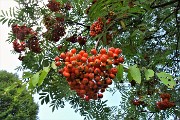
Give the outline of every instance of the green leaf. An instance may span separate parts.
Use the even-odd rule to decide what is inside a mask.
[[[145,76],[146,80],[150,80],[150,78],[154,76],[154,71],[150,69],[146,69],[145,72]]]
[[[23,74],[22,78],[24,79],[32,77],[33,74],[29,72],[23,72]]]
[[[56,67],[54,60],[51,65],[51,66],[53,69],[57,69],[57,65]]]
[[[20,94],[26,89],[26,84],[23,85],[23,86],[17,89],[17,93]]]
[[[163,72],[159,72],[161,73],[156,73],[156,74],[158,77],[162,82],[164,84],[169,88],[173,88],[176,84],[176,83],[170,74]]]
[[[6,19],[2,21],[2,25],[3,24],[6,22],[7,22],[8,19]]]
[[[136,82],[140,84],[141,82],[141,74],[139,68],[137,68],[137,65],[133,65],[135,66],[130,66],[128,71],[128,75],[130,79],[132,76],[132,79],[136,81]]]
[[[3,10],[1,10],[1,11],[3,15],[4,17],[5,15],[5,14]]]
[[[5,92],[8,92],[13,89],[17,86],[16,84],[12,84],[12,85],[4,89]]]
[[[34,85],[34,88],[37,84],[39,80],[39,72],[38,72],[31,77],[33,87]]]
[[[45,99],[46,105],[49,101],[49,95],[47,95]]]
[[[124,68],[123,70],[123,65],[119,64],[117,67],[117,71],[118,70],[116,77],[117,75],[118,80],[122,80],[123,76]]]
[[[50,69],[49,67],[44,67],[42,71],[41,72],[38,83],[38,86],[40,86],[43,82],[47,75]]]
[[[62,17],[62,14],[58,13],[55,13],[55,16],[58,17]]]
[[[42,99],[41,101],[41,105],[43,105],[45,100],[46,99]]]

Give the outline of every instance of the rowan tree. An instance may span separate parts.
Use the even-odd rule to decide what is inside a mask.
[[[96,119],[101,120],[112,119],[166,119],[172,117],[179,119],[179,70],[180,66],[179,61],[179,16],[180,2],[177,0],[166,0],[162,1],[158,0],[77,0],[70,1],[66,0],[51,0],[47,1],[37,0],[16,0],[19,5],[16,10],[13,8],[6,12],[2,11],[0,21],[4,24],[6,21],[12,29],[9,35],[8,41],[13,44],[14,51],[18,54],[22,64],[17,70],[24,70],[23,74],[24,82],[28,85],[28,89],[33,93],[37,92],[40,96],[41,103],[50,103],[53,111],[57,108],[64,107],[64,102],[69,102],[75,110],[75,112],[79,111],[82,116],[85,116],[85,119]],[[118,106],[107,106],[106,101],[101,100],[105,92],[120,92],[122,100]]]

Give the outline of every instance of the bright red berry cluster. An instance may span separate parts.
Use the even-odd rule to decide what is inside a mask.
[[[169,93],[164,93],[160,95],[160,96],[162,100],[156,103],[158,109],[162,110],[166,110],[167,109],[175,106],[175,103],[171,102],[170,101],[170,97],[171,97]]]
[[[102,18],[98,18],[98,20],[93,23],[90,28],[90,36],[94,37],[102,32],[103,28],[104,24],[103,26]]]
[[[99,55],[95,48],[91,50],[91,55],[90,55],[82,49],[78,54],[75,48],[65,53],[61,53],[60,55],[55,57],[55,62],[56,66],[59,66],[64,65],[64,67],[59,69],[59,73],[63,75],[66,79],[71,89],[76,91],[77,95],[86,100],[87,101],[89,101],[89,99],[93,99],[95,100],[103,97],[103,93],[108,86],[112,84],[112,79],[114,79],[116,75],[117,69],[115,66],[125,61],[121,55],[122,50],[118,48],[114,48],[112,47],[107,50],[102,48],[99,53]],[[113,65],[114,67],[111,66]]]
[[[14,25],[12,25],[12,29],[13,33],[17,39],[13,41],[13,47],[16,52],[21,53],[23,51],[25,51],[25,47],[28,47],[32,52],[39,53],[41,52],[41,47],[40,49],[39,41],[37,37],[37,33],[32,30],[32,28],[30,28],[24,25],[23,26],[19,26],[16,24]]]

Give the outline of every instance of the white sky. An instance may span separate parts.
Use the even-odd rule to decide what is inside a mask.
[[[16,72],[14,69],[16,68],[16,67],[21,65],[21,63],[18,59],[18,54],[11,54],[10,50],[13,50],[12,44],[8,44],[8,42],[4,42],[7,40],[9,31],[12,29],[7,27],[9,26],[7,24],[3,24],[5,25],[0,24],[0,70],[6,70],[9,72],[17,73]],[[83,120],[83,118],[79,113],[75,113],[74,111],[75,110],[69,107],[71,106],[67,103],[65,107],[66,108],[59,108],[59,110],[55,110],[52,114],[51,108],[47,105],[39,105],[39,112],[38,116],[40,120]],[[112,106],[116,106],[119,105],[120,97],[121,99],[120,94],[117,93],[113,95],[105,93],[103,99],[103,100],[107,100],[108,98],[108,105]],[[0,0],[0,10],[8,10],[9,10],[9,7],[13,7],[17,5],[17,3],[12,0]],[[38,101],[38,95],[35,95],[35,101],[39,103],[40,104],[40,101]],[[17,74],[22,76],[22,72],[21,72]],[[0,11],[0,15],[2,14],[1,11]]]

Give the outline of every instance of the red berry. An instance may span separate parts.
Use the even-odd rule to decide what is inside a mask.
[[[66,58],[66,54],[65,53],[61,53],[60,56],[61,59],[65,59]]]
[[[61,64],[62,63],[58,61],[56,62],[55,63],[56,66],[60,66]]]
[[[76,53],[76,49],[74,47],[72,50],[71,48],[71,53],[75,54]]]
[[[106,54],[106,49],[102,48],[100,51],[100,54]]]
[[[120,58],[118,59],[120,63],[123,63],[124,62],[124,58],[121,56],[122,57],[118,57]]]
[[[57,56],[56,55],[55,60],[56,62],[60,60],[61,59]]]
[[[91,54],[96,55],[97,53],[96,49],[91,49]]]
[[[98,98],[103,98],[103,94],[99,93],[98,96]]]
[[[90,100],[88,96],[84,96],[86,97],[84,98],[87,102],[88,101]]]

